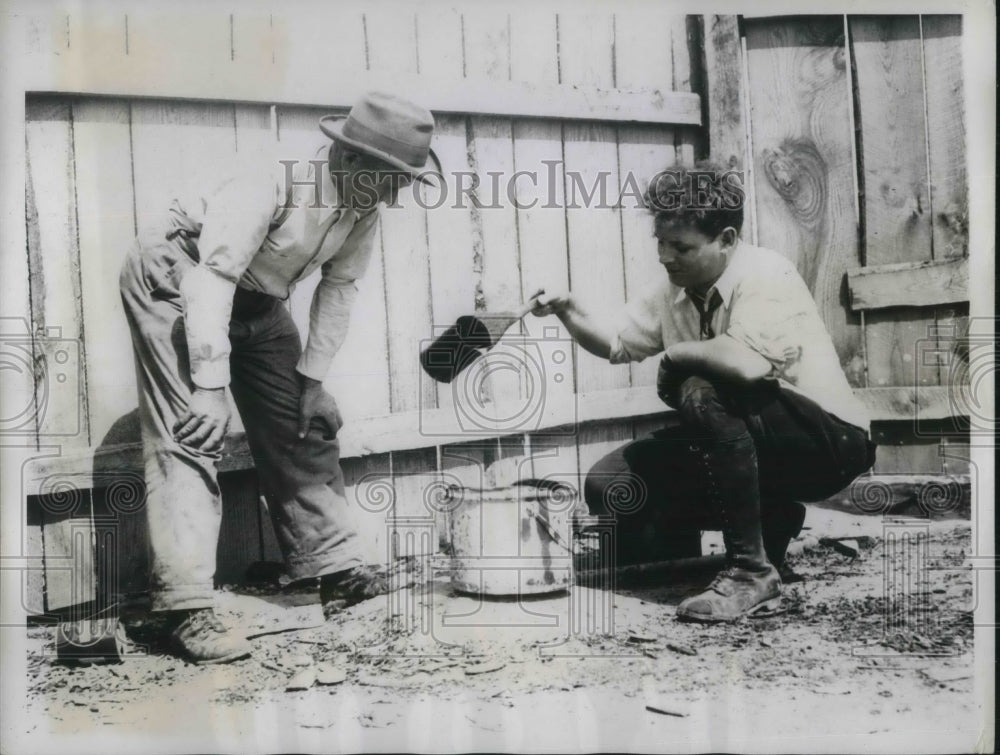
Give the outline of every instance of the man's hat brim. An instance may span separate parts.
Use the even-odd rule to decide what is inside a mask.
[[[346,145],[357,151],[376,158],[410,175],[413,179],[430,184],[428,173],[434,175],[433,168],[438,174],[443,176],[443,172],[440,162],[432,149],[428,149],[428,158],[422,166],[411,165],[383,151],[363,142],[350,138],[342,133],[347,117],[328,115],[320,118],[319,125],[322,132],[330,138]],[[428,171],[428,165],[433,169]]]

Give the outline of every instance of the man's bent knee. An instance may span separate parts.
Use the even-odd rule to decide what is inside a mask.
[[[683,427],[695,436],[709,440],[723,441],[736,439],[747,432],[746,423],[739,413],[732,408],[732,403],[724,400],[716,383],[699,376],[691,376],[682,383],[679,393],[678,413]]]

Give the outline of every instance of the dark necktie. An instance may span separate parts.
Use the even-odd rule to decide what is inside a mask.
[[[712,327],[711,322],[713,314],[722,305],[722,299],[717,289],[713,289],[711,294],[706,304],[705,297],[690,290],[687,292],[699,313],[700,321],[700,340],[706,340],[711,339],[715,337],[715,333]]]

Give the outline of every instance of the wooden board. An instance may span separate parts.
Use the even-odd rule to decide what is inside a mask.
[[[564,132],[565,168],[567,172],[566,217],[570,264],[570,286],[582,304],[593,312],[594,316],[610,321],[625,303],[625,281],[620,214],[612,207],[619,181],[617,135],[614,130],[603,126],[566,125]],[[629,369],[624,366],[611,364],[577,347],[577,392],[622,388],[629,384]]]
[[[425,555],[436,552],[438,544],[436,539],[423,537],[422,533],[429,527],[433,528],[435,517],[432,502],[439,489],[438,482],[436,448],[427,448],[411,451],[392,452],[392,482],[395,493],[395,503],[384,523],[386,542],[385,554],[394,559],[405,555],[412,556]],[[401,547],[405,552],[398,552]]]
[[[508,311],[517,308],[522,301],[521,276],[515,208],[507,198],[506,185],[514,172],[513,140],[510,120],[470,117],[468,121],[468,149],[471,168],[478,178],[477,201],[471,212],[477,256],[474,260],[474,271],[478,276],[477,308],[487,312]],[[521,351],[508,336],[472,368],[490,376],[482,381],[487,400],[493,402],[511,400],[521,395],[523,389],[518,365]]]
[[[442,188],[428,187],[424,195],[428,205],[437,205],[441,198],[444,202],[427,210],[427,239],[430,274],[430,303],[432,315],[431,329],[422,334],[420,347],[425,348],[428,341],[449,327],[461,316],[475,312],[476,296],[476,277],[474,271],[475,248],[470,203],[467,197],[459,199],[459,183],[468,183],[455,172],[468,172],[466,119],[454,116],[437,116],[433,147],[444,167],[445,183]],[[455,384],[436,384],[438,407],[453,407],[455,402]],[[421,380],[429,382],[430,378],[421,373]]]
[[[387,313],[391,411],[407,411],[423,407],[434,408],[437,402],[436,389],[429,381],[422,380],[419,359],[420,341],[430,333],[432,325],[426,213],[416,195],[421,189],[416,186],[401,191],[398,204],[381,209],[381,236]],[[413,14],[384,7],[370,9],[364,13],[368,70],[393,75],[415,70],[417,63],[416,25]]]
[[[699,55],[700,45],[696,43],[692,46],[691,27],[698,24],[698,17],[675,15],[671,20],[669,27],[669,34],[672,51],[673,69],[673,89],[676,93],[695,91],[694,80],[698,70],[699,62],[692,60],[692,55]],[[675,133],[676,162],[685,166],[692,166],[696,159],[696,145],[699,137],[693,129],[678,128]]]
[[[852,310],[866,310],[902,306],[919,307],[967,302],[969,297],[969,273],[967,258],[953,258],[937,261],[909,262],[859,268],[848,271],[848,282]]]
[[[612,87],[541,85],[504,78],[486,99],[475,82],[420,76],[415,68],[399,74],[378,73],[354,61],[374,59],[368,47],[376,40],[367,23],[369,14],[384,13],[401,27],[409,23],[426,32],[431,23],[419,22],[434,6],[419,9],[417,16],[388,6],[362,11],[335,6],[319,8],[307,4],[286,6],[263,17],[259,10],[230,14],[209,7],[192,16],[190,10],[129,14],[127,32],[124,14],[81,12],[71,14],[68,42],[86,36],[88,44],[34,45],[25,90],[122,96],[155,96],[196,100],[218,100],[312,106],[349,106],[361,93],[374,89],[404,91],[433,110],[454,113],[468,112],[470,102],[478,103],[476,112],[505,116],[595,119],[600,120],[700,124],[700,98],[690,92],[616,90]],[[331,78],[326,67],[316,64],[315,50],[337,50],[340,75]],[[33,32],[59,37],[66,17],[54,13],[50,26]],[[479,8],[465,15],[470,24],[491,11]],[[611,28],[611,13],[603,13],[601,35]],[[149,81],[156,81],[156,90],[151,92]],[[574,9],[562,15],[580,15]]]
[[[825,16],[748,22],[746,36],[753,151],[753,168],[758,244],[777,250],[793,260],[813,294],[850,384],[862,386],[864,379],[859,318],[847,309],[843,280],[845,271],[860,264],[854,194],[850,92],[848,88],[842,18]]]
[[[935,260],[968,255],[968,217],[966,131],[962,78],[962,17],[957,15],[926,15],[921,17],[927,121],[932,237]]]
[[[50,496],[41,496],[38,502],[41,514],[45,583],[45,610],[49,612],[80,605],[96,599],[97,593],[94,553],[92,541],[94,532],[92,514],[91,491],[87,490],[66,491]]]
[[[738,18],[734,15],[705,15],[704,20],[705,80],[707,101],[709,148],[713,160],[729,168],[746,169],[746,140],[742,91],[743,63]]]
[[[341,464],[344,475],[346,499],[359,535],[364,558],[371,563],[384,563],[386,555],[385,528],[386,517],[390,516],[395,496],[392,486],[390,455],[388,453],[350,459],[342,459]]]
[[[86,400],[86,359],[81,296],[76,197],[76,178],[74,174],[71,109],[65,101],[33,97],[26,105],[26,200],[29,277],[27,283],[31,293],[31,301],[38,430],[39,436],[58,438],[61,442],[85,445],[90,442]]]
[[[540,288],[553,292],[569,289],[569,257],[566,230],[562,127],[558,122],[519,118],[513,123],[514,163],[517,170],[527,172],[514,186],[517,203],[517,229],[520,252],[522,298],[527,298]],[[542,6],[511,14],[511,54],[512,76],[515,80],[554,83],[560,79],[556,13]],[[568,332],[557,317],[537,318],[529,315],[522,323],[544,378],[536,389],[546,405],[576,406],[574,348]],[[578,466],[575,438],[576,426],[571,423],[550,435],[543,431],[530,434],[525,440],[531,463],[524,471],[536,477],[561,476],[575,485]],[[538,430],[536,423],[525,423],[524,430]],[[548,446],[554,447],[558,452],[547,456]]]
[[[859,107],[861,182],[864,191],[865,265],[927,260],[932,258],[924,110],[923,68],[919,23],[917,16],[857,16],[848,19],[857,74],[855,83]],[[889,385],[936,385],[939,381],[937,368],[915,364],[914,355],[918,342],[929,337],[934,318],[907,312],[871,314],[866,317],[866,344],[868,384],[873,387]]]
[[[82,98],[72,103],[74,147],[74,167],[77,178],[77,213],[79,220],[79,233],[82,303],[86,350],[89,357],[86,374],[92,443],[101,443],[119,419],[136,409],[138,400],[130,332],[118,293],[120,268],[136,237],[134,204],[129,104],[125,102]]]
[[[618,129],[619,196],[625,278],[625,301],[638,296],[655,277],[664,274],[657,257],[652,215],[643,205],[641,197],[655,173],[673,166],[676,160],[675,129],[643,125],[621,125]],[[673,87],[673,56],[670,44],[666,42],[672,27],[684,23],[684,18],[671,13],[668,7],[616,12],[614,16],[615,38],[615,78],[617,86],[668,89]],[[657,360],[652,359],[630,365],[631,386],[650,386],[655,384]]]

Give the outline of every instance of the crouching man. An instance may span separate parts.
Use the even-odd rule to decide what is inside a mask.
[[[743,220],[742,194],[719,168],[703,163],[695,170],[663,173],[645,196],[652,214],[659,259],[667,274],[626,306],[618,323],[599,322],[571,293],[541,296],[534,315],[556,314],[584,349],[617,364],[661,354],[657,394],[677,412],[663,430],[628,444],[600,460],[589,472],[584,493],[592,510],[607,509],[607,497],[629,487],[645,495],[642,515],[659,528],[722,529],[728,564],[703,593],[685,599],[676,610],[680,618],[706,622],[733,621],[748,614],[778,607],[782,584],[779,573],[789,541],[800,532],[806,513],[801,501],[817,501],[838,492],[874,463],[874,446],[869,439],[867,413],[850,388],[817,307],[794,265],[776,252],[747,244],[739,238]]]
[[[249,654],[248,642],[221,624],[213,610],[213,578],[222,509],[216,467],[230,419],[226,393],[227,386],[239,411],[290,577],[294,580],[319,578],[321,599],[326,616],[385,590],[385,578],[365,563],[344,492],[337,435],[342,420],[336,402],[321,384],[346,335],[356,284],[370,262],[381,203],[394,203],[397,192],[425,169],[434,123],[428,110],[390,95],[371,93],[359,100],[345,120],[321,119],[316,144],[293,160],[266,159],[211,191],[174,201],[165,220],[140,234],[124,263],[119,282],[136,358],[152,561],[153,610],[170,612],[170,638],[177,654],[197,663],[227,662]],[[318,269],[322,277],[313,297],[305,349],[285,304],[293,285]]]

